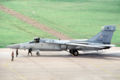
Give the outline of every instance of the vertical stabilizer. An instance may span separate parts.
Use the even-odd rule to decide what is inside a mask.
[[[113,33],[116,29],[116,27],[115,26],[107,25],[108,26],[104,26],[103,30],[100,32],[95,36],[88,40],[90,42],[98,43],[109,44],[111,43],[111,38],[112,40]]]

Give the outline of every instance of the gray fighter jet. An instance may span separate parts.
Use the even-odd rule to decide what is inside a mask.
[[[17,54],[18,53],[18,49],[28,49],[28,53],[31,53],[32,55],[32,51],[37,51],[37,53],[35,54],[39,55],[39,51],[64,51],[62,50],[67,51],[69,50],[69,53],[75,56],[78,56],[79,52],[77,51],[86,51],[93,50],[97,51],[99,50],[108,49],[112,47],[113,46],[115,45],[111,45],[111,41],[113,34],[113,33],[115,30],[116,29],[115,26],[107,25],[109,26],[104,26],[104,27],[101,32],[100,32],[95,36],[89,39],[84,39],[80,40],[82,39],[78,40],[80,39],[74,40],[63,40],[51,39],[39,38],[35,38],[33,41],[24,43],[17,44],[6,46],[9,48],[16,49]]]

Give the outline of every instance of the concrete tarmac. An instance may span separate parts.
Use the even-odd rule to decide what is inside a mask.
[[[15,59],[12,63],[11,58],[11,54],[12,50],[10,49],[0,49],[0,80],[120,80],[120,48],[117,48],[115,47],[109,50],[105,50],[102,54],[97,54],[94,52],[85,52],[85,54],[82,53],[84,52],[80,52],[80,55],[76,57],[75,57],[71,55],[67,52],[63,51],[59,52],[50,52],[44,51],[46,52],[40,52],[41,55],[40,56],[36,56],[35,52],[33,52],[33,56],[27,56],[27,51],[21,50],[20,49],[19,54],[17,58],[15,56]]]

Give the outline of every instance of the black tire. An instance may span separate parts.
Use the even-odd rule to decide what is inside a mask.
[[[76,56],[80,55],[79,54],[78,51],[74,51],[73,55]]]
[[[40,53],[38,52],[35,54],[38,56],[40,56]]]
[[[72,49],[68,51],[74,56],[78,56],[79,54],[77,50]]]
[[[69,50],[69,54],[70,52],[72,55],[73,51],[74,50]]]

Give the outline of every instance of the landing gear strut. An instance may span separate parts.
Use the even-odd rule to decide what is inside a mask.
[[[77,56],[79,55],[78,51],[74,49],[72,49],[68,51],[72,54],[72,55]]]
[[[40,54],[38,50],[36,53],[37,56],[40,56]]]

